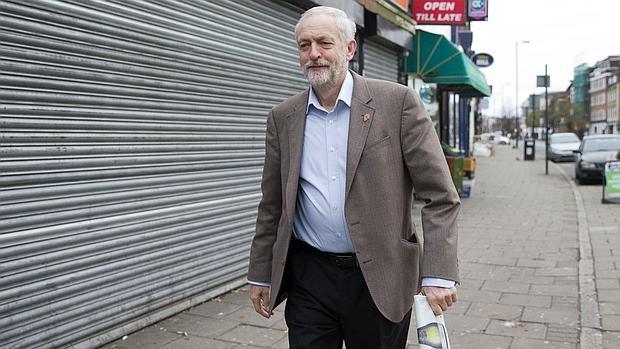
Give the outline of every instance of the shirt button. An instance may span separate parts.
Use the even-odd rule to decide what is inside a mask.
[[[335,206],[332,206],[333,211],[334,210],[337,210],[337,206],[333,205]]]
[[[336,176],[332,176],[331,178],[334,182],[337,178]]]
[[[333,124],[333,120],[329,120],[329,124]]]
[[[334,152],[335,150],[334,146],[333,148],[332,146],[330,149],[330,152]]]
[[[342,237],[342,234],[340,233],[335,234],[339,237]]]

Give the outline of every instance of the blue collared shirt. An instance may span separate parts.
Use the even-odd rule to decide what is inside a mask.
[[[297,201],[293,225],[294,236],[323,251],[340,253],[353,252],[353,248],[345,218],[344,209],[345,197],[347,150],[350,110],[353,88],[353,77],[348,71],[341,88],[334,108],[330,111],[324,110],[311,87],[306,110],[306,116]]]

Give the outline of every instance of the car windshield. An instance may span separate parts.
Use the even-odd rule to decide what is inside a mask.
[[[569,143],[580,142],[579,138],[574,134],[570,133],[568,134],[561,134],[551,135],[550,138],[550,143],[554,144],[561,143]]]
[[[603,138],[589,139],[584,141],[583,152],[608,151],[620,150],[620,137],[612,137],[608,138]]]

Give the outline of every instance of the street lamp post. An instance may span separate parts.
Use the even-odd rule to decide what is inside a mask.
[[[515,139],[515,148],[518,148],[519,134],[520,129],[518,120],[519,112],[518,84],[519,79],[518,66],[518,57],[519,59],[518,51],[518,47],[519,43],[529,43],[529,40],[523,40],[519,41],[515,41],[515,102],[516,106],[515,111],[515,126],[516,130]]]

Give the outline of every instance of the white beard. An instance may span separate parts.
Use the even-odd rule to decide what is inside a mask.
[[[326,87],[335,83],[337,77],[338,77],[345,73],[348,67],[346,56],[343,55],[335,64],[331,64],[327,61],[321,60],[306,63],[303,69],[304,74],[306,78],[313,87]],[[309,69],[309,67],[314,65],[323,65],[327,67],[320,69]]]

